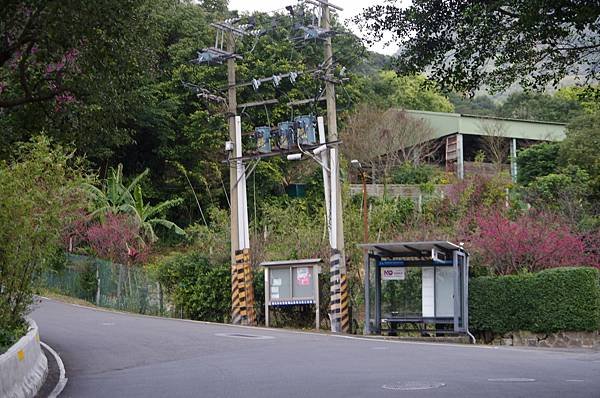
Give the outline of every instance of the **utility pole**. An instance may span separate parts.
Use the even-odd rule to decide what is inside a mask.
[[[339,175],[339,153],[337,145],[330,149],[331,191],[331,232],[333,236],[332,243],[332,252],[330,260],[331,268],[331,302],[330,307],[331,331],[348,333],[350,329],[349,308],[348,286],[344,248],[343,211],[341,196],[341,187]],[[327,36],[324,41],[324,66],[327,71],[325,79],[327,114],[328,141],[338,141],[335,89],[333,74],[333,54],[331,37]],[[321,15],[322,27],[325,31],[330,30],[330,5],[327,0],[318,0],[321,5]]]
[[[230,200],[230,223],[231,233],[230,237],[231,241],[231,263],[235,265],[235,259],[236,251],[239,250],[238,233],[237,176],[237,169],[231,164],[229,164]],[[228,110],[229,138],[230,142],[235,143],[236,139],[235,118],[237,110],[236,81],[236,61],[234,57],[230,57],[227,61],[228,89]],[[233,54],[235,51],[235,38],[232,31],[227,31],[227,52]]]
[[[253,276],[250,261],[250,251],[248,235],[246,192],[246,179],[244,166],[241,160],[237,159],[229,163],[230,191],[231,270],[232,292],[232,305],[231,320],[233,324],[254,325],[256,321],[254,309]],[[226,49],[229,54],[227,61],[228,89],[228,109],[229,139],[234,145],[233,156],[239,159],[242,155],[241,122],[237,114],[235,39],[234,32],[232,28],[222,32],[227,34],[227,44]]]

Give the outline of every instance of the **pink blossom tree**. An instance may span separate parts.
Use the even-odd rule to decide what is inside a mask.
[[[148,252],[148,248],[141,239],[139,233],[139,227],[128,215],[122,214],[116,215],[111,213],[107,213],[103,220],[90,226],[87,232],[87,240],[92,250],[96,256],[110,261],[114,263],[125,264],[142,263],[146,257]]]
[[[547,213],[541,213],[529,212],[519,216],[514,221],[498,210],[480,214],[475,217],[476,229],[470,236],[470,244],[484,265],[491,267],[498,274],[509,274],[524,270],[533,272],[548,268],[567,266],[576,266],[593,265],[594,260],[586,255],[586,246],[581,238],[570,230],[568,226],[557,217]]]

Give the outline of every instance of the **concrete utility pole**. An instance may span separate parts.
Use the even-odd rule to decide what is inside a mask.
[[[237,169],[231,164],[229,164],[230,200],[230,217],[231,239],[231,263],[235,264],[236,251],[239,250],[238,229],[237,171]],[[227,61],[228,89],[228,110],[229,138],[230,142],[235,143],[236,139],[236,135],[235,118],[237,110],[236,81],[236,61],[234,57],[230,57]],[[227,52],[233,54],[235,51],[235,38],[233,32],[229,31],[227,34]]]
[[[247,205],[246,200],[246,179],[244,166],[241,160],[229,163],[230,179],[230,214],[232,305],[231,320],[232,324],[255,325],[256,321],[254,309],[253,276],[250,261],[250,250],[248,232]],[[233,29],[228,29],[227,34],[227,51],[231,56],[227,59],[228,89],[228,105],[229,139],[234,145],[233,156],[239,159],[242,155],[241,121],[237,114],[236,72],[235,43],[235,37]]]
[[[339,175],[339,155],[338,147],[334,146],[330,151],[331,189],[331,232],[333,236],[332,243],[332,253],[330,261],[331,267],[331,304],[330,308],[331,322],[331,332],[350,332],[348,288],[344,247],[343,216],[343,210],[341,196],[341,187]],[[338,141],[335,89],[333,77],[333,54],[331,37],[327,37],[324,41],[324,66],[328,71],[325,76],[328,137],[328,141]],[[330,19],[330,5],[327,0],[318,0],[321,5],[321,14],[322,28],[326,31],[331,28]]]

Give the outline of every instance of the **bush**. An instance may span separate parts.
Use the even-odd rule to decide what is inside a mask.
[[[32,301],[36,281],[43,271],[53,266],[55,256],[61,245],[61,232],[76,216],[75,210],[86,203],[80,188],[83,182],[89,180],[85,175],[81,162],[65,149],[51,144],[48,139],[41,137],[21,146],[19,157],[13,162],[0,162],[0,240],[0,334],[5,343],[15,338],[19,331],[23,331],[24,317],[28,312]]]
[[[548,333],[560,331],[594,331],[600,329],[600,272],[594,268],[583,267],[579,268],[558,268],[545,270],[535,274],[511,275],[496,277],[481,277],[470,280],[469,305],[471,330],[478,332],[491,332],[495,334],[501,334],[511,331],[525,330],[538,333]]]
[[[211,265],[206,258],[194,253],[195,254],[179,254],[169,257],[155,267],[154,272],[156,277],[178,310],[182,311],[185,318],[219,322],[227,322],[230,316],[231,298],[231,273],[229,265]]]
[[[409,163],[404,163],[392,172],[392,182],[396,184],[425,184],[433,181],[438,175],[442,174],[439,168],[428,164],[416,165]]]

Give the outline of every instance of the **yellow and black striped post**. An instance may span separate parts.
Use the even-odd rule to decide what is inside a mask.
[[[331,275],[330,280],[330,318],[332,327],[332,331],[337,332],[348,333],[350,330],[349,307],[349,302],[347,276],[340,265],[341,256],[339,252],[335,251],[330,259],[330,271]]]
[[[340,274],[340,311],[341,333],[349,333],[350,331],[349,301],[347,274],[345,272]]]
[[[256,321],[254,306],[253,277],[250,261],[250,253],[248,249],[236,251],[236,263],[232,265],[232,323],[242,325],[255,325]]]

